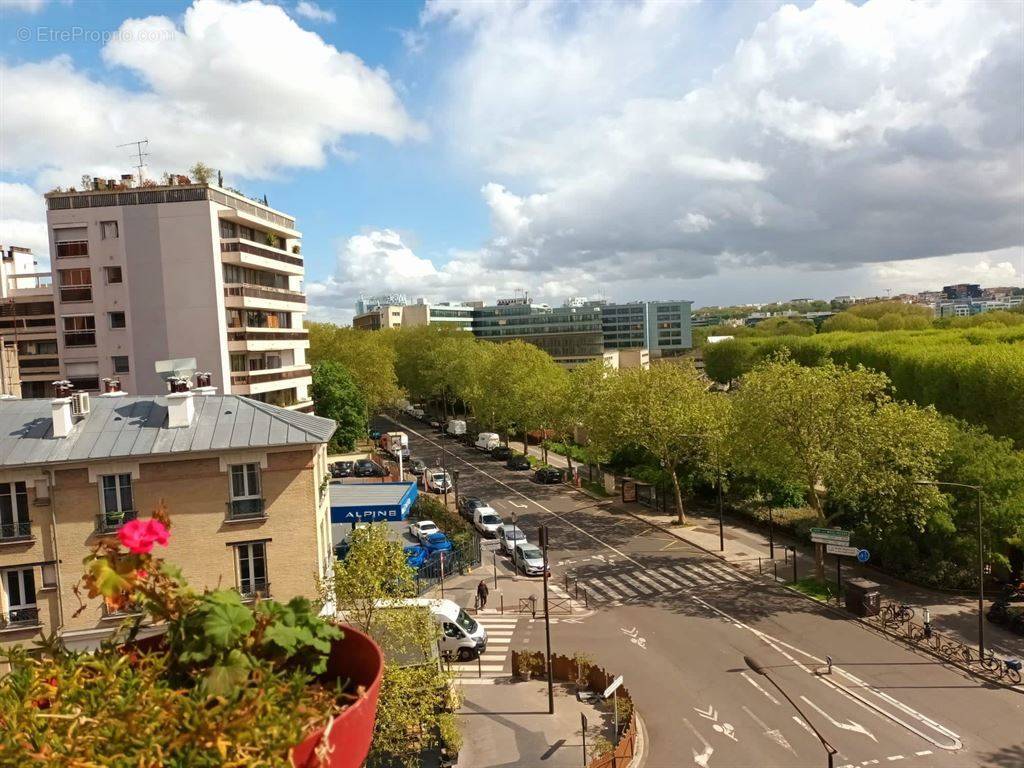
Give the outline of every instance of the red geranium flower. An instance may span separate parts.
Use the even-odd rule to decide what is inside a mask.
[[[122,526],[118,532],[118,537],[122,544],[132,552],[138,554],[146,554],[150,553],[155,543],[166,546],[169,538],[169,533],[165,525],[158,520],[151,518],[144,521],[136,519]]]

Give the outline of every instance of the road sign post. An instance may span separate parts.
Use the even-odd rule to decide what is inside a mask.
[[[543,574],[544,608],[546,651],[546,671],[548,687],[548,696],[549,714],[554,714],[553,677],[552,670],[549,603],[548,590],[548,576],[549,562],[548,555],[549,531],[547,525],[540,525],[538,532],[538,539],[543,551]]]
[[[583,758],[583,765],[586,766],[588,761],[587,761],[586,738],[586,733],[588,725],[588,721],[585,713],[581,712],[581,730],[582,736]]]

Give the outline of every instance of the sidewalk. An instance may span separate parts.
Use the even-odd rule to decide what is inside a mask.
[[[644,521],[696,546],[725,561],[748,572],[757,573],[760,565],[761,573],[771,577],[777,568],[780,582],[792,583],[792,552],[787,557],[786,548],[796,545],[798,578],[812,574],[814,569],[813,549],[808,543],[797,542],[785,532],[775,531],[775,565],[770,558],[768,535],[747,521],[726,515],[723,528],[725,549],[720,551],[718,516],[708,516],[705,510],[687,510],[687,526],[677,526],[675,517],[652,511],[645,506],[614,501],[608,506]],[[922,621],[922,609],[928,607],[935,631],[955,637],[965,644],[976,645],[978,637],[978,615],[977,596],[946,593],[907,583],[874,568],[857,564],[854,558],[844,557],[842,565],[843,580],[853,577],[864,578],[879,584],[883,602],[905,603],[914,607],[917,622]],[[1024,638],[985,620],[986,646],[1004,656],[1024,659]],[[835,557],[826,555],[826,578],[835,583]],[[554,466],[567,467],[565,457],[548,451],[548,462]],[[541,458],[542,451],[539,446],[530,446],[530,454]],[[986,611],[991,604],[992,595],[986,595]]]

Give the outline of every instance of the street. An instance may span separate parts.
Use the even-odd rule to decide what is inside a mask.
[[[1024,766],[1024,695],[987,686],[927,655],[916,653],[779,586],[747,576],[698,549],[636,519],[606,509],[603,503],[563,485],[536,485],[530,472],[513,472],[470,447],[445,439],[418,421],[402,419],[413,456],[432,465],[444,451],[449,469],[459,468],[459,493],[484,497],[508,522],[513,514],[531,541],[536,541],[538,524],[550,526],[552,581],[559,585],[568,574],[587,590],[592,613],[576,621],[561,621],[552,628],[552,647],[560,653],[587,652],[604,668],[623,674],[649,734],[647,766],[826,766],[826,751],[804,721],[767,678],[746,667],[744,655],[756,659],[837,751],[834,766],[904,764],[910,766]],[[543,648],[543,631],[532,631],[528,618],[512,623],[511,647]]]

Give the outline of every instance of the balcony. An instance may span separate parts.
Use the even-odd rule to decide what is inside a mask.
[[[34,606],[10,609],[7,613],[0,613],[0,630],[11,630],[37,627],[41,625],[38,607]]]
[[[116,533],[119,528],[126,523],[136,519],[138,513],[134,510],[130,510],[118,513],[101,513],[96,515],[94,532],[98,535],[106,535]]]
[[[256,285],[244,284],[227,284],[224,288],[224,294],[227,300],[225,304],[227,308],[243,308],[254,309],[265,308],[265,302],[276,302],[292,306],[273,307],[273,309],[280,309],[288,311],[306,311],[306,295],[300,291]],[[246,301],[253,298],[258,301]]]
[[[7,289],[9,297],[22,296],[50,296],[53,291],[52,272],[39,273],[10,274],[7,278]]]
[[[259,244],[243,238],[223,238],[221,242],[221,254],[246,254],[266,259],[293,267],[303,267],[304,263],[301,257],[279,248],[272,246]],[[290,273],[295,270],[286,270]]]
[[[6,523],[0,524],[0,544],[24,542],[32,540],[31,521],[27,520],[20,520],[10,523]]]
[[[231,386],[248,386],[311,377],[311,367],[306,365],[233,373],[231,373]]]
[[[261,498],[250,498],[248,499],[235,499],[228,501],[226,505],[227,509],[226,518],[226,522],[242,522],[263,520],[267,517],[265,509],[265,501]]]
[[[244,584],[238,588],[239,593],[244,601],[254,600],[258,597],[262,599],[269,599],[270,595],[270,586],[269,581],[262,579],[256,579]]]

